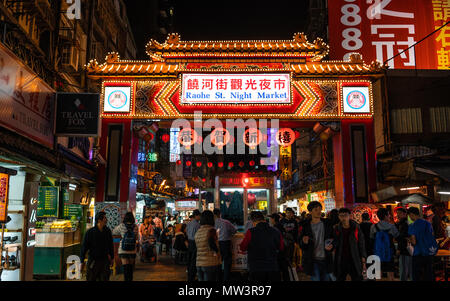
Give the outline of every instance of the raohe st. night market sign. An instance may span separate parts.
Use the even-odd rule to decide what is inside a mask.
[[[290,103],[291,99],[290,82],[290,74],[183,74],[182,81],[182,103],[186,103],[190,104],[197,103]]]

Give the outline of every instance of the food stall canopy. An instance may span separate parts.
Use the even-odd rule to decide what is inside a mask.
[[[420,193],[413,193],[415,194],[405,195],[400,195],[394,196],[388,199],[387,199],[377,203],[380,204],[391,204],[396,202],[400,202],[402,205],[411,204],[419,204],[421,205],[432,204],[434,200]]]

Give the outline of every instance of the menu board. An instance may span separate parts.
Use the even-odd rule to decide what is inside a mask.
[[[82,205],[76,204],[66,204],[68,203],[64,204],[64,219],[68,219],[72,220],[72,217],[77,220],[81,220],[83,214],[83,210]]]
[[[8,205],[8,198],[9,180],[9,176],[8,174],[0,173],[0,222],[6,222],[7,217]]]
[[[37,212],[37,217],[58,217],[58,207],[59,191],[59,187],[49,186],[40,186],[39,189],[38,205]]]

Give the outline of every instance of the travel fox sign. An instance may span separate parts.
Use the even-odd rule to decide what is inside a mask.
[[[181,102],[186,104],[207,103],[266,103],[289,104],[291,101],[291,89],[290,74],[277,74],[183,74],[182,79],[182,93]]]

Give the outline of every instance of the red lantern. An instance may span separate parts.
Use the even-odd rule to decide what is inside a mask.
[[[200,144],[204,141],[203,140],[202,136],[199,135],[197,140],[196,143]]]
[[[210,169],[213,165],[213,163],[212,162],[208,162],[207,165]]]
[[[218,165],[219,168],[222,168],[224,164],[222,163],[224,162],[219,162]]]
[[[243,139],[244,143],[247,145],[252,149],[253,149],[262,142],[263,138],[261,131],[255,128],[249,128],[244,132]]]
[[[211,143],[216,146],[220,149],[222,149],[225,145],[229,143],[230,139],[230,134],[228,130],[224,128],[218,128],[214,130],[213,130],[210,135]]]
[[[241,168],[245,166],[243,165],[245,165],[243,161],[240,161],[239,163],[239,167],[241,167]]]
[[[191,166],[192,162],[190,161],[186,161],[186,166],[189,166],[187,167]]]
[[[249,163],[250,166],[254,166],[255,165],[255,161],[251,160]]]
[[[162,139],[164,143],[168,143],[166,142],[170,141],[170,135],[166,134],[165,134],[163,136],[162,134]]]
[[[197,177],[193,177],[194,182],[195,181],[198,181],[199,178]]]
[[[206,179],[204,178],[201,180],[204,182],[206,182]]]
[[[230,168],[233,168],[234,164],[233,162],[229,162],[228,165]]]
[[[299,139],[301,135],[300,132],[296,131],[295,132],[295,139]]]
[[[295,134],[293,130],[289,128],[282,128],[281,130],[280,128],[276,134],[276,139],[277,143],[281,146],[286,147],[290,146],[295,140]]]
[[[198,136],[197,132],[193,129],[189,128],[185,128],[179,132],[178,140],[180,144],[187,148],[189,147],[198,141]]]
[[[197,167],[201,167],[202,166],[202,162],[199,161],[196,163]]]
[[[182,163],[181,160],[177,160],[176,163],[178,165],[180,165]]]

